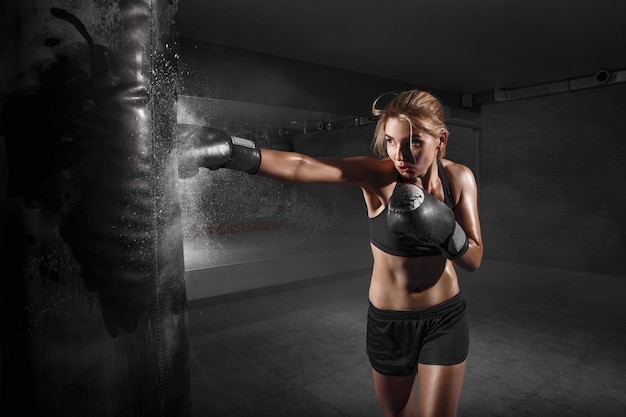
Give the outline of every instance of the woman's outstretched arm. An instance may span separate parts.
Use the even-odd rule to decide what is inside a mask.
[[[267,149],[261,149],[261,163],[258,171],[259,175],[285,182],[300,183],[321,183],[360,186],[370,186],[382,181],[394,172],[393,164],[370,157],[328,158],[315,158],[304,154]]]

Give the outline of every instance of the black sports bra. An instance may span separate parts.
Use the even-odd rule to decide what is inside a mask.
[[[379,249],[394,256],[412,257],[429,256],[442,254],[437,247],[427,246],[409,237],[396,237],[389,231],[386,220],[388,207],[385,205],[385,209],[375,217],[369,219],[370,242]],[[444,169],[440,160],[438,160],[438,169],[440,180],[441,178],[444,194],[444,203],[452,209],[455,206],[450,184]]]

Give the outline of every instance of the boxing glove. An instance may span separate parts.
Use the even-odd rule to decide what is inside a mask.
[[[455,259],[461,256],[467,251],[469,244],[467,237],[463,229],[456,221],[453,211],[445,204],[415,184],[398,183],[388,203],[387,222],[390,232],[398,237],[407,236],[420,242],[438,247],[444,256],[449,259]]]
[[[253,142],[243,138],[233,137],[221,130],[209,127],[184,124],[177,125],[179,142],[178,149],[178,172],[180,178],[189,178],[194,176],[199,172],[199,168],[202,167],[214,170],[222,168],[234,169],[252,174],[256,174],[260,165],[261,157],[260,151]]]

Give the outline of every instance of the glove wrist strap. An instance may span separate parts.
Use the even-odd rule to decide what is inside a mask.
[[[259,149],[255,147],[254,143],[245,139],[233,137],[233,143],[231,159],[222,167],[242,171],[252,175],[256,174],[259,168],[261,160],[261,154]]]
[[[452,260],[460,257],[466,253],[469,247],[469,242],[467,237],[464,231],[460,225],[455,221],[455,226],[453,232],[448,240],[441,249],[443,253],[447,258]]]

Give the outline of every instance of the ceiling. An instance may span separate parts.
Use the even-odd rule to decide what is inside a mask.
[[[626,0],[415,0],[312,0],[179,0],[178,28],[181,36],[244,49],[348,70],[456,93],[476,93],[496,89],[515,88],[592,75],[601,69],[614,71],[626,69]]]

